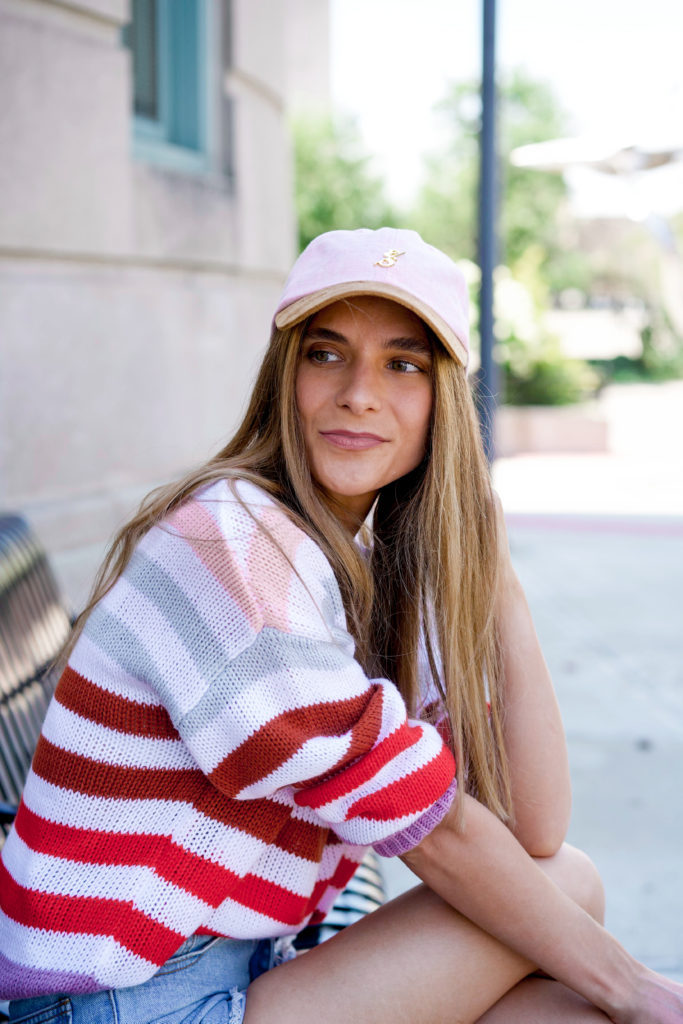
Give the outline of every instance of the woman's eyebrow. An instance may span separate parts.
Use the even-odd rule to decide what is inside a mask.
[[[406,337],[390,338],[385,341],[383,347],[386,349],[396,349],[416,354],[431,355],[432,351],[432,347],[428,340],[411,336]]]
[[[348,339],[342,334],[329,328],[321,327],[313,327],[305,332],[303,340],[313,339],[339,342],[348,344]]]
[[[426,339],[412,336],[387,338],[383,343],[383,348],[387,350],[397,350],[416,354],[431,355],[432,349],[430,342]],[[343,344],[349,344],[348,338],[341,333],[329,328],[320,326],[312,328],[305,333],[303,340],[321,340],[332,341]]]

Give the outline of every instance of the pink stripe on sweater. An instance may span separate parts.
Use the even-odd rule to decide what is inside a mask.
[[[248,560],[249,578],[253,591],[258,598],[266,625],[285,631],[291,629],[290,612],[291,589],[296,576],[294,567],[298,548],[307,538],[287,517],[280,507],[259,509],[259,519],[265,529],[256,528],[251,541]],[[264,574],[264,566],[268,566],[268,574]]]
[[[245,584],[242,573],[235,563],[234,556],[218,524],[201,500],[192,499],[173,511],[167,520],[192,550],[196,556],[229,595],[246,618],[253,629],[257,632],[263,625],[262,616],[250,590]]]

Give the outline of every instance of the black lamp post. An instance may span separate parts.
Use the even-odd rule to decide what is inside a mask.
[[[482,63],[478,241],[478,259],[481,272],[480,305],[481,368],[479,382],[479,407],[481,428],[487,457],[491,463],[495,455],[494,428],[498,389],[498,368],[493,356],[494,341],[493,322],[493,273],[497,258],[496,234],[498,186],[497,179],[495,54],[496,0],[483,0],[483,40]]]

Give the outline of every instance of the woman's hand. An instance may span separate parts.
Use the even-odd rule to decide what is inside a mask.
[[[666,978],[646,968],[642,967],[627,1006],[621,1011],[617,1011],[610,1019],[616,1024],[681,1024],[683,1020],[683,985]]]

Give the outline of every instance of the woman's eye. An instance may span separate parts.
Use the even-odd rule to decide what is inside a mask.
[[[417,373],[422,372],[421,368],[417,365],[405,359],[394,359],[388,364],[390,368],[402,373]]]
[[[316,349],[309,352],[307,358],[312,362],[322,364],[335,361],[340,358],[334,353],[328,350]]]

